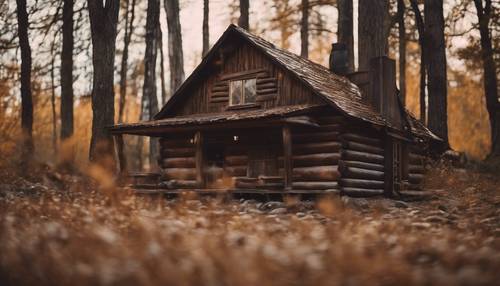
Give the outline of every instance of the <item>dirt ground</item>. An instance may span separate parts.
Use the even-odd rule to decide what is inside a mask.
[[[324,197],[306,201],[291,197],[279,202],[245,199],[202,198],[187,196],[171,199],[125,194],[111,188],[100,190],[84,177],[59,173],[43,168],[34,179],[24,179],[6,170],[0,175],[0,285],[496,285],[500,279],[500,179],[477,171],[441,167],[429,172],[424,188],[434,195],[424,200],[406,201],[383,199],[358,199],[343,197]]]

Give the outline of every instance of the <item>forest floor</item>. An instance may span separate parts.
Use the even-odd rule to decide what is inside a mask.
[[[0,285],[276,285],[498,285],[500,276],[500,178],[473,170],[438,167],[429,171],[425,185],[434,195],[425,201],[401,201],[386,199],[358,199],[343,197],[327,197],[309,201],[288,199],[283,202],[234,199],[182,197],[171,199],[127,194],[110,190],[100,191],[84,176],[58,173],[48,168],[40,168],[32,179],[23,178],[7,170],[2,170],[0,176]]]

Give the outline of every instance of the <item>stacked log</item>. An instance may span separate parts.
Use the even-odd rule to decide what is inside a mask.
[[[352,132],[342,133],[341,140],[342,146],[341,157],[338,165],[341,176],[339,182],[340,188],[342,193],[351,196],[358,196],[358,197],[382,195],[384,192],[384,152],[383,143],[379,135],[375,134],[371,136],[359,133]]]
[[[341,143],[339,138],[344,120],[342,116],[328,115],[326,116],[319,116],[315,118],[320,126],[317,128],[299,128],[292,130],[292,162],[293,168],[292,172],[293,176],[292,185],[293,190],[302,191],[300,190],[309,191],[338,190],[338,181],[340,174],[338,167],[340,156]]]
[[[413,191],[417,191],[421,190],[420,185],[423,181],[425,170],[425,156],[422,151],[412,145],[409,150],[409,154],[408,177],[408,184],[405,186],[405,190]]]
[[[229,146],[225,155],[224,162],[224,172],[227,176],[232,177],[243,177],[247,175],[248,157],[247,151],[245,147],[248,147],[248,145],[244,146],[232,145],[234,146]]]
[[[186,189],[199,187],[196,180],[195,146],[191,137],[186,136],[182,138],[160,138],[160,156],[159,163],[162,173],[162,186],[166,186],[168,188]]]

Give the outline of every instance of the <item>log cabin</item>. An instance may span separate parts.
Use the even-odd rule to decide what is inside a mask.
[[[226,191],[240,193],[298,193],[303,194],[336,193],[352,196],[394,196],[417,191],[423,178],[425,158],[434,150],[438,150],[442,141],[411,115],[404,107],[399,98],[396,83],[395,61],[385,57],[373,58],[370,64],[370,70],[347,73],[346,53],[343,44],[333,44],[328,68],[277,47],[237,26],[231,24],[197,67],[154,117],[149,121],[111,126],[109,130],[115,137],[122,172],[126,172],[123,134],[159,138],[158,174],[135,174],[136,177],[147,177],[149,183],[137,183],[134,187],[163,192],[179,192],[187,190],[202,192]]]

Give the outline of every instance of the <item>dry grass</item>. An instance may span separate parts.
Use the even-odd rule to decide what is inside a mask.
[[[382,199],[356,199],[324,198],[313,203],[290,200],[285,204],[205,198],[192,200],[188,198],[166,199],[126,195],[106,196],[81,176],[63,175],[48,171],[40,171],[35,183],[12,176],[0,186],[0,285],[268,285],[492,285],[500,281],[500,232],[499,211],[500,201],[498,180],[478,173],[440,168],[430,176],[428,187],[441,190],[439,198],[429,201],[405,203]]]

